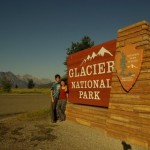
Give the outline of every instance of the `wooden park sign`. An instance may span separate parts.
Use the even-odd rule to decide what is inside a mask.
[[[68,71],[69,94],[69,101],[74,103],[92,105],[108,107],[110,95],[111,86],[112,74],[114,67],[114,60],[116,48],[116,40],[112,40],[112,41],[107,42],[87,49],[76,53],[69,56],[67,61]]]
[[[135,44],[129,44],[124,47],[120,48],[120,51],[116,53],[115,60],[115,64],[117,72],[117,74],[123,87],[126,91],[129,91],[135,83],[138,76],[140,72],[143,56],[143,49],[136,49],[136,48]]]

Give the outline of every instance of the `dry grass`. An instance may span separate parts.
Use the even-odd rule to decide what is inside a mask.
[[[43,119],[48,118],[50,113],[50,109],[45,109],[47,108],[40,110],[39,111],[35,111],[27,113],[21,114],[14,118],[12,119],[16,120],[14,119],[21,121],[26,120],[30,120],[30,121]]]
[[[7,94],[49,94],[50,93],[50,89],[48,88],[35,88],[31,89],[25,88],[13,88],[10,93],[4,93]],[[4,94],[2,91],[0,93]]]
[[[6,118],[0,120],[0,124],[4,122],[8,122],[6,123],[10,122],[25,121],[33,121],[42,120],[50,117],[50,110],[49,108],[46,108],[36,111],[29,112],[15,115],[15,116],[10,117]]]
[[[43,109],[43,110],[32,112],[27,113],[13,117],[0,120],[0,149],[3,150],[7,149],[16,150],[20,150],[20,149],[24,150],[29,149],[27,150],[40,149],[47,149],[45,148],[39,148],[40,146],[45,147],[45,143],[50,143],[56,140],[57,138],[57,136],[53,134],[53,130],[58,126],[54,124],[50,124],[49,117],[49,109]]]

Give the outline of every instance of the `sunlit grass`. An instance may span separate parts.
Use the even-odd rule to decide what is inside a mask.
[[[7,120],[7,122],[11,121],[15,122],[13,121],[27,121],[31,120],[29,121],[34,120],[38,120],[45,119],[50,117],[50,108],[44,108],[42,109],[37,111],[33,111],[20,114],[14,115],[15,116],[5,118],[0,120],[0,124],[2,122],[6,122]]]
[[[48,108],[44,108],[44,109],[37,111],[30,112],[19,115],[15,118],[18,120],[32,120],[43,119],[47,117],[50,117],[50,109]]]
[[[1,94],[49,94],[50,90],[50,88],[35,88],[31,89],[25,88],[12,88],[11,92],[9,93],[5,93],[2,91],[0,91]]]

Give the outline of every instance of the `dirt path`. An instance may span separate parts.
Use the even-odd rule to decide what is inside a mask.
[[[50,102],[49,95],[36,94],[32,95],[31,94],[29,95],[0,95],[0,119],[3,118],[19,114],[26,112],[34,111],[35,110],[39,110],[44,108],[48,108],[50,104]]]

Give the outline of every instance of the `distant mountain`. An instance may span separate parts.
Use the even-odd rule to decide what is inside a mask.
[[[17,85],[19,87],[23,88],[27,87],[27,82],[19,79],[20,78],[16,78],[18,77],[11,72],[0,72],[0,80],[4,78],[2,77],[5,77],[11,81],[13,87],[15,87]]]
[[[0,80],[4,77],[5,77],[11,81],[14,88],[17,84],[18,87],[23,88],[27,87],[28,83],[28,80],[31,79],[32,79],[35,84],[36,87],[44,85],[43,86],[43,87],[47,86],[52,82],[48,79],[42,79],[35,77],[32,76],[27,74],[25,75],[16,75],[11,72],[0,72]]]
[[[51,82],[49,79],[42,78],[38,78],[28,74],[24,74],[26,75],[17,75],[17,77],[21,80],[26,81],[24,82],[28,82],[29,79],[32,79],[34,82],[35,83],[39,85],[43,84],[47,84]]]
[[[50,88],[52,86],[53,82],[50,82],[52,83],[38,85],[39,88]]]
[[[104,55],[106,54],[110,54],[108,55],[113,56],[108,50],[103,47],[102,47],[97,54],[94,52],[90,55],[92,56],[88,55],[82,62],[81,65],[82,65],[88,61],[92,61],[90,60],[95,59],[95,57],[101,56],[102,57],[106,56]]]

